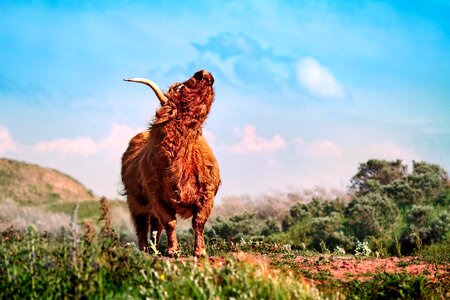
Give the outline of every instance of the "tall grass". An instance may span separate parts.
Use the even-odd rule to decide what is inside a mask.
[[[108,204],[105,200],[102,204],[103,213],[100,232],[95,231],[91,223],[87,222],[82,229],[78,228],[76,209],[74,209],[67,229],[59,236],[39,233],[35,226],[31,226],[25,231],[20,231],[11,227],[2,232],[0,247],[0,299],[39,299],[56,298],[60,299],[85,298],[108,299],[148,298],[155,299],[319,299],[320,295],[317,289],[284,274],[273,274],[255,264],[250,263],[231,255],[222,258],[218,261],[187,259],[173,260],[149,255],[140,251],[133,245],[122,245],[115,231],[111,226],[111,216]]]

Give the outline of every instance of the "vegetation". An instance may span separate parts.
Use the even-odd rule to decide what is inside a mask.
[[[0,158],[0,230],[4,230],[11,225],[18,229],[25,230],[31,224],[35,225],[39,231],[44,231],[55,234],[59,234],[62,227],[68,227],[70,213],[74,206],[78,205],[78,216],[80,221],[90,220],[95,223],[101,215],[98,206],[99,197],[95,195],[87,188],[71,177],[58,171],[32,164],[9,159]],[[120,229],[121,238],[127,241],[132,240],[134,235],[132,225],[129,219],[128,207],[124,201],[117,200],[110,203],[113,216],[113,224]]]
[[[178,259],[164,258],[166,253],[164,235],[161,248],[157,249],[150,239],[150,253],[139,252],[134,244],[131,229],[120,225],[120,218],[128,219],[124,203],[112,201],[79,201],[73,200],[43,201],[38,204],[6,200],[1,203],[0,221],[24,213],[31,215],[42,214],[41,219],[23,219],[21,228],[26,228],[25,224],[37,224],[18,231],[15,227],[0,228],[0,299],[55,298],[76,298],[121,299],[125,298],[184,299],[236,298],[243,299],[345,299],[442,299],[450,297],[450,185],[447,173],[439,166],[423,162],[414,162],[411,171],[400,161],[371,160],[361,165],[350,183],[351,195],[335,193],[331,196],[319,190],[309,201],[302,195],[292,193],[280,196],[266,196],[260,203],[245,196],[245,201],[233,200],[239,205],[228,205],[235,210],[225,210],[227,203],[217,206],[220,212],[206,231],[208,259],[198,261],[190,257],[194,247],[192,231],[179,231],[180,250]],[[379,266],[364,273],[335,275],[342,266],[352,266],[356,270],[361,270],[363,264],[370,264],[377,261],[392,263],[396,271],[387,272]],[[416,265],[429,267],[413,273],[407,269]],[[54,222],[50,231],[44,225]],[[393,264],[391,256],[405,257],[397,259]],[[99,218],[98,225],[93,224]]]
[[[94,200],[96,198],[94,194],[75,179],[54,169],[44,168],[36,165],[9,159],[0,158],[0,202],[10,199],[21,204],[32,205],[38,205],[57,202]]]
[[[192,258],[167,259],[155,252],[145,253],[139,251],[134,244],[122,244],[108,220],[107,212],[101,222],[101,229],[99,233],[87,222],[81,231],[75,224],[76,218],[72,217],[71,228],[59,237],[40,233],[32,226],[26,231],[18,231],[11,228],[1,233],[0,254],[0,299],[78,298],[115,299],[133,298],[168,299],[228,299],[232,298],[247,299],[375,299],[442,299],[449,296],[450,282],[448,276],[432,281],[423,275],[416,276],[405,273],[374,273],[369,281],[335,279],[329,271],[314,272],[302,270],[298,257],[305,257],[314,260],[309,265],[313,270],[331,263],[334,259],[333,255],[306,250],[293,250],[287,245],[268,242],[241,241],[236,243],[218,239],[208,241],[208,248],[211,258],[198,261]],[[182,242],[182,249],[186,252],[191,246]],[[303,278],[313,280],[315,284],[305,282]]]
[[[294,248],[304,248],[320,251],[325,247],[332,250],[338,247],[353,254],[358,242],[366,241],[371,249],[375,249],[377,255],[399,255],[420,254],[424,247],[431,245],[448,245],[450,238],[450,187],[448,175],[441,167],[424,162],[413,162],[412,173],[407,173],[407,166],[398,161],[370,160],[366,163],[361,164],[357,173],[351,180],[353,195],[350,199],[333,199],[313,198],[311,202],[296,203],[291,206],[287,215],[279,221],[275,219],[262,218],[256,213],[245,212],[226,219],[218,217],[208,233],[208,237],[217,236],[226,240],[235,242],[244,239],[261,240],[265,239],[277,242],[292,244]]]
[[[357,281],[352,281],[345,285],[348,292],[348,298],[359,299],[427,299],[437,297],[439,296],[431,294],[435,292],[428,286],[427,287],[428,281],[424,276],[414,276],[404,273],[398,274],[378,273],[374,279],[365,282]]]
[[[159,257],[154,253],[149,254],[141,252],[134,246],[121,244],[111,225],[108,205],[103,201],[102,229],[98,235],[89,223],[85,225],[83,232],[79,233],[76,224],[76,212],[72,216],[71,229],[59,239],[48,235],[39,234],[33,226],[25,233],[17,231],[12,228],[2,233],[0,248],[0,298],[5,299],[77,298],[122,299],[127,298],[182,299],[190,298],[201,299],[228,299],[232,298],[247,299],[320,299],[319,291],[300,280],[293,280],[288,275],[266,270],[260,266],[246,262],[231,255],[221,258],[216,265],[208,260],[180,259],[171,260]]]

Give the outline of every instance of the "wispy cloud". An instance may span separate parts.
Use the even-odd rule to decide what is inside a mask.
[[[207,60],[206,64],[211,64],[218,68],[225,78],[234,84],[239,83],[244,84],[248,88],[249,85],[258,87],[258,89],[269,88],[269,86],[287,84],[288,81],[295,80],[294,70],[291,66],[295,58],[284,56],[274,53],[272,48],[265,47],[257,40],[252,37],[242,33],[236,34],[228,32],[222,32],[214,36],[210,37],[206,43],[193,43],[194,47],[202,54],[202,59]],[[262,82],[271,83],[261,85]]]
[[[98,145],[94,140],[89,137],[79,137],[81,138],[67,139],[58,139],[49,141],[45,141],[37,143],[34,148],[36,151],[43,152],[54,152],[64,154],[72,154],[91,155],[97,153],[98,149]]]
[[[126,147],[128,142],[138,131],[126,125],[114,124],[107,135],[99,140],[95,140],[90,137],[81,137],[70,139],[59,139],[40,142],[34,146],[34,150],[41,152],[52,152],[62,154],[89,156],[101,153],[105,153],[115,157],[119,157]]]
[[[323,66],[315,59],[310,57],[305,58],[301,59],[297,66],[297,78],[300,84],[308,90],[311,94],[322,97],[335,98],[340,98],[344,97],[345,93],[344,89],[331,72],[327,68]]]
[[[314,140],[309,142],[305,142],[302,138],[295,138],[292,142],[300,152],[305,153],[311,156],[320,158],[321,157],[341,157],[343,152],[341,147],[337,145],[334,141],[328,140]]]
[[[262,137],[257,134],[256,129],[254,125],[248,125],[243,128],[240,133],[241,137],[241,141],[233,145],[229,146],[229,151],[235,153],[240,154],[263,153],[269,153],[277,151],[285,147],[286,143],[284,139],[278,133],[270,138],[266,138]]]
[[[9,130],[5,127],[1,125],[0,126],[0,155],[2,155],[6,153],[6,152],[15,151],[16,147],[16,145],[11,136]]]
[[[265,52],[261,47],[258,42],[244,34],[240,33],[236,35],[228,32],[222,32],[217,35],[210,38],[207,43],[203,44],[197,43],[193,43],[194,47],[203,52],[210,51],[219,54],[222,59],[225,59],[236,56],[260,56]]]

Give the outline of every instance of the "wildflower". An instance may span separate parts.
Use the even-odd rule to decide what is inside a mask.
[[[372,251],[369,247],[367,241],[363,242],[357,241],[357,243],[355,251],[355,256],[363,256],[368,257]]]
[[[346,253],[344,249],[342,247],[336,246],[334,252],[339,255],[345,255]]]

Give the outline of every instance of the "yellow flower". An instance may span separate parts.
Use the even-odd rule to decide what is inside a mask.
[[[165,274],[162,274],[159,276],[161,280],[165,280]]]

